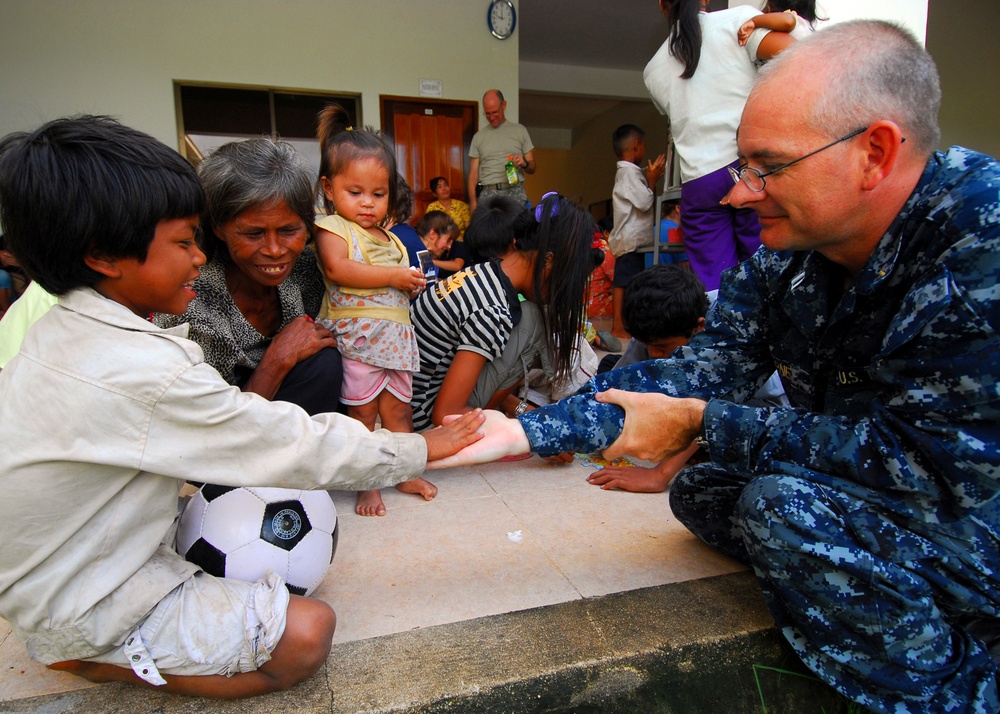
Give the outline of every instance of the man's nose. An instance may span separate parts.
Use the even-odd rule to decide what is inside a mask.
[[[743,180],[738,180],[733,187],[722,201],[723,204],[727,203],[737,209],[742,208],[750,207],[765,196],[766,192],[766,188],[761,191],[755,191],[749,188]]]

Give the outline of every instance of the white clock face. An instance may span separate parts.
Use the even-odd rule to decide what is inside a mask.
[[[505,39],[511,35],[514,29],[515,23],[515,13],[513,5],[508,0],[494,0],[491,4],[489,14],[489,24],[491,32],[494,36],[500,39]]]

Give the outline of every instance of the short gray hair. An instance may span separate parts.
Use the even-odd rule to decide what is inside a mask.
[[[813,122],[816,128],[834,138],[883,119],[892,121],[899,125],[908,141],[917,151],[928,155],[938,148],[940,133],[938,118],[941,96],[939,75],[933,59],[909,31],[893,23],[874,20],[857,20],[829,26],[777,56],[760,71],[754,91],[787,69],[794,76],[806,71],[826,71],[828,85],[814,108]],[[803,69],[802,59],[809,59],[809,70]]]
[[[204,187],[206,196],[206,211],[202,221],[204,251],[210,257],[229,258],[224,242],[216,239],[215,230],[232,220],[245,210],[256,207],[269,207],[282,202],[304,222],[311,237],[315,215],[315,186],[310,165],[288,142],[263,137],[226,143],[215,150],[201,164],[198,172]]]

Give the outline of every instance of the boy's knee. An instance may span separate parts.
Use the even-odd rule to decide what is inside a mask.
[[[265,670],[273,680],[275,690],[287,689],[317,672],[328,658],[336,625],[336,615],[332,608],[322,601],[306,597],[291,596],[289,604],[285,630]]]
[[[328,659],[331,649],[336,626],[336,615],[334,610],[324,602],[315,600],[316,606],[312,615],[312,624],[308,629],[307,637],[310,639],[305,644],[303,655],[306,661],[304,667],[313,672],[317,671]]]
[[[317,666],[325,660],[329,653],[336,626],[336,613],[326,602],[312,598],[292,598],[289,607],[289,617],[293,615],[293,602],[296,602],[295,613],[295,628],[294,635],[304,655],[312,652],[317,659]],[[285,632],[293,624],[290,620]]]

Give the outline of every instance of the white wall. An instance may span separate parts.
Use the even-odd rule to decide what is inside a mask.
[[[503,42],[492,37],[487,29],[485,2],[429,0],[298,0],[281,3],[267,0],[0,0],[0,135],[33,128],[48,120],[74,113],[109,113],[173,146],[178,146],[173,88],[175,80],[360,93],[363,123],[379,126],[379,94],[418,96],[420,79],[441,79],[444,98],[479,102],[485,89],[495,86],[506,92],[509,118],[517,120],[518,32]]]

